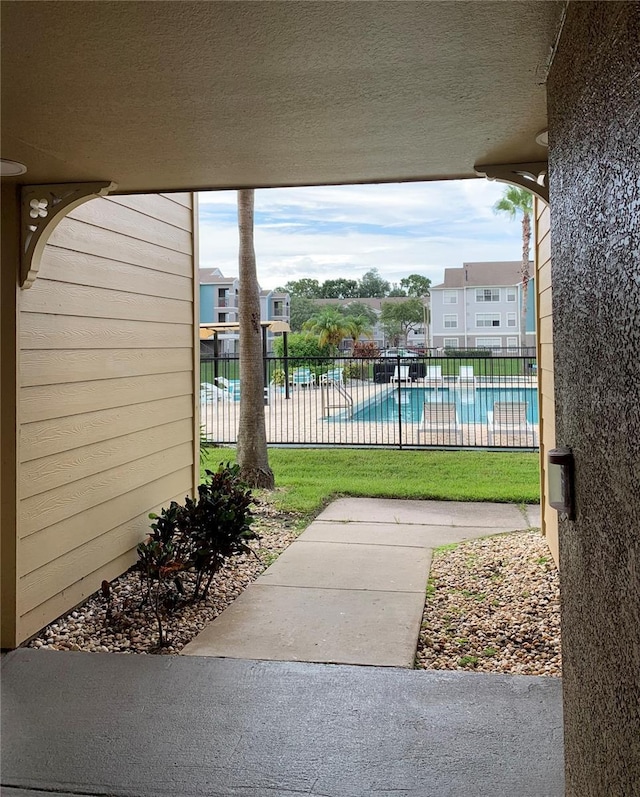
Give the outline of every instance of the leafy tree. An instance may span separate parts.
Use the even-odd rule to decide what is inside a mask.
[[[391,289],[388,294],[389,297],[406,297],[408,292],[401,287],[396,283],[394,283]]]
[[[240,467],[240,477],[250,487],[274,489],[274,475],[269,465],[265,424],[262,337],[260,321],[260,291],[257,279],[254,243],[254,189],[238,189],[239,261],[239,373],[241,385],[239,423],[237,446],[237,461]]]
[[[526,323],[529,274],[529,258],[531,234],[531,217],[533,209],[533,195],[525,189],[510,185],[505,188],[502,198],[495,203],[494,212],[507,214],[511,220],[515,219],[518,215],[522,215],[522,264],[521,269],[522,291],[521,318],[521,347],[526,346]]]
[[[307,298],[322,298],[322,292],[320,284],[317,279],[303,278],[299,280],[287,282],[283,288],[284,292],[288,292],[292,297],[295,296]]]
[[[377,269],[371,269],[362,276],[359,282],[358,289],[359,298],[382,298],[388,295],[390,288],[389,282],[383,279],[380,275]]]
[[[430,295],[431,280],[428,278],[417,274],[413,274],[400,280],[400,285],[406,289],[408,295],[412,297],[424,297]]]
[[[320,345],[329,344],[338,348],[343,339],[348,336],[349,331],[345,316],[334,307],[325,307],[320,310],[305,323],[303,328],[319,336]]]
[[[333,355],[333,347],[329,344],[321,345],[318,336],[308,332],[293,333],[288,336],[288,354],[291,367],[297,367],[307,364],[317,358],[327,358]],[[273,349],[275,357],[283,357],[284,353],[284,346],[283,339],[279,337],[273,341]]]
[[[381,308],[381,321],[387,335],[395,340],[401,337],[406,341],[407,334],[411,329],[415,329],[424,323],[424,306],[421,300],[414,297],[398,303],[383,302]]]
[[[325,281],[321,287],[321,292],[322,298],[335,298],[339,299],[354,298],[358,297],[358,282],[355,280],[341,278],[337,279]]]
[[[378,317],[376,312],[368,305],[364,303],[355,301],[343,305],[338,308],[341,313],[347,317],[363,317],[373,327],[376,322]]]
[[[290,302],[290,327],[293,332],[298,332],[302,331],[303,325],[307,321],[317,312],[318,308],[314,300],[302,296],[292,295]]]

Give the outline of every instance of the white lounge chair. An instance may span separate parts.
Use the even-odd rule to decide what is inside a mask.
[[[225,377],[221,376],[217,376],[214,380],[215,385],[224,392],[229,395],[225,397],[232,399],[236,396],[236,390],[240,391],[239,390],[239,384],[238,380],[231,381]]]
[[[424,380],[425,384],[439,385],[443,385],[442,366],[438,365],[429,365],[426,367],[426,371]]]
[[[293,387],[315,387],[316,383],[316,375],[308,368],[298,368],[293,371],[290,377],[290,381]]]
[[[494,444],[497,435],[506,436],[506,445],[521,446],[536,445],[535,427],[527,419],[527,402],[495,402],[493,410],[487,413],[488,431],[488,445]]]
[[[460,399],[463,404],[471,404],[475,402],[476,390],[476,380],[473,366],[466,366],[460,365],[457,380],[457,386],[459,391]]]
[[[207,404],[219,401],[229,400],[232,397],[229,391],[215,384],[205,382],[200,384],[200,401],[201,405],[206,406]]]
[[[471,383],[475,384],[475,380],[474,367],[467,365],[461,365],[459,368],[458,382],[462,384],[463,383]]]
[[[326,373],[321,375],[319,379],[319,383],[324,385],[337,384],[342,384],[344,380],[343,379],[343,368],[335,368],[330,370]]]
[[[424,402],[423,416],[418,429],[418,442],[420,442],[422,434],[426,443],[445,445],[462,445],[462,429],[454,402]]]
[[[409,375],[409,366],[407,365],[395,366],[393,377],[390,378],[390,383],[396,383],[401,382],[410,383],[413,381]]]

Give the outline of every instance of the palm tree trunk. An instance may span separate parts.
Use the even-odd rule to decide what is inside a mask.
[[[530,278],[529,269],[529,260],[531,229],[531,222],[529,213],[523,212],[522,221],[522,244],[523,242],[521,275],[522,279],[522,296],[521,315],[520,344],[522,348],[526,348],[526,325],[527,313],[528,291],[528,283]]]
[[[257,281],[256,262],[253,238],[254,189],[238,190],[239,260],[239,337],[240,412],[237,448],[237,459],[242,479],[251,487],[273,489],[275,476],[269,467],[264,414],[264,384],[262,356],[262,343],[259,286]]]

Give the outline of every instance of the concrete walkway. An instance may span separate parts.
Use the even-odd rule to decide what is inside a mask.
[[[416,651],[433,548],[450,543],[539,525],[539,507],[527,507],[524,512],[514,505],[503,504],[389,500],[351,498],[334,501],[280,557],[242,595],[182,650],[183,655],[404,667],[412,667]]]

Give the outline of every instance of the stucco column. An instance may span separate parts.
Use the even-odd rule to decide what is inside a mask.
[[[602,2],[569,3],[565,25],[548,80],[550,204],[557,445],[571,447],[575,458],[576,520],[560,522],[560,551],[566,774],[567,797],[629,797],[640,794],[640,429],[640,151],[638,147],[638,75],[640,71],[640,3]]]

